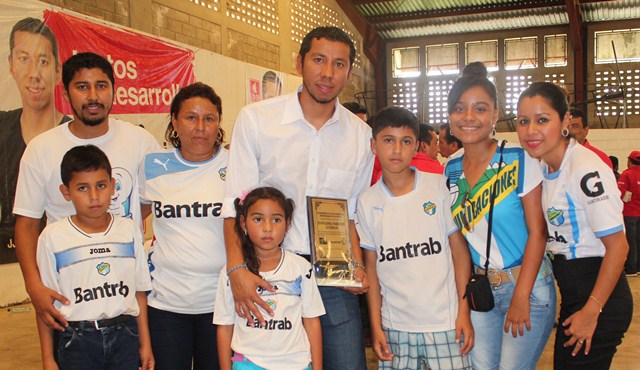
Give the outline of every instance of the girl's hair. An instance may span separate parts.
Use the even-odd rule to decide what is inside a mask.
[[[247,215],[249,208],[259,200],[269,199],[274,201],[280,205],[284,212],[285,221],[288,228],[291,222],[294,208],[294,204],[293,200],[286,198],[284,194],[278,189],[271,187],[259,187],[249,192],[243,199],[237,197],[234,201],[236,212],[236,216],[235,231],[238,236],[241,243],[243,257],[249,271],[259,276],[259,270],[260,262],[255,252],[254,245],[250,238],[242,228],[241,217],[247,222]]]
[[[220,121],[222,118],[222,106],[221,99],[210,86],[200,82],[197,82],[184,87],[174,96],[170,109],[170,116],[169,123],[165,132],[165,139],[175,147],[175,148],[180,149],[181,145],[180,139],[174,129],[171,117],[177,119],[183,103],[188,99],[198,97],[209,100],[216,108]],[[225,133],[221,126],[218,129],[218,135],[214,145],[217,149],[224,141],[224,135]]]
[[[468,89],[477,86],[482,88],[492,99],[496,107],[498,103],[496,86],[487,78],[488,74],[487,70],[484,64],[480,62],[473,62],[464,67],[462,74],[455,82],[450,91],[447,98],[448,109],[448,113],[452,114],[459,99]]]
[[[549,82],[535,82],[522,92],[518,101],[518,107],[524,97],[530,97],[540,96],[548,101],[554,110],[558,113],[561,120],[562,121],[569,110],[569,106],[566,93],[561,87]]]

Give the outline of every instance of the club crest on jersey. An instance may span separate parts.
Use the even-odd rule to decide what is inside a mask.
[[[563,212],[552,207],[552,208],[547,209],[547,217],[549,221],[549,223],[555,226],[559,226],[563,224],[565,220]]]
[[[221,179],[221,180],[225,181],[226,177],[227,166],[223,168],[219,169],[218,172]]]
[[[430,215],[434,215],[436,212],[436,206],[433,202],[429,201],[423,204],[423,209],[426,214],[432,216]]]
[[[267,299],[265,302],[271,309],[271,310],[275,311],[277,305],[275,300],[271,299]]]
[[[102,262],[96,266],[97,270],[100,275],[105,276],[109,274],[110,272],[110,265],[111,264]]]

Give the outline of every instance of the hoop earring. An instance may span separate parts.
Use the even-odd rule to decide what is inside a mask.
[[[174,129],[172,129],[171,136],[170,134],[171,138],[176,139],[178,138],[178,134],[176,130]]]
[[[567,137],[569,136],[569,132],[567,128],[563,128],[561,131],[561,135],[566,138]]]
[[[496,136],[496,127],[494,124],[492,127],[492,136]]]

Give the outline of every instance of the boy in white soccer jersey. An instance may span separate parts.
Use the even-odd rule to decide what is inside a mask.
[[[382,179],[359,197],[356,218],[356,226],[365,255],[364,261],[370,281],[368,300],[373,346],[379,360],[379,369],[424,369],[426,364],[429,369],[471,369],[467,355],[473,346],[474,338],[468,303],[463,297],[465,286],[471,272],[470,257],[465,240],[455,225],[451,216],[449,195],[445,176],[417,171],[409,163],[417,151],[419,123],[418,118],[404,107],[389,107],[380,111],[371,119],[373,129],[372,150],[380,159],[383,172]]]
[[[63,331],[54,333],[39,317],[37,321],[41,345],[43,365],[45,369],[106,369],[123,370],[152,369],[154,365],[147,321],[146,291],[152,289],[140,230],[132,220],[112,215],[109,210],[116,182],[111,175],[111,167],[105,153],[94,145],[74,147],[64,155],[61,165],[61,176],[63,183],[59,188],[66,200],[72,202],[77,213],[46,226],[38,240],[37,251],[37,262],[43,284],[69,298],[71,302],[68,306],[54,303],[69,324]],[[53,335],[57,336],[57,349],[53,345]],[[57,365],[53,352],[57,350]]]

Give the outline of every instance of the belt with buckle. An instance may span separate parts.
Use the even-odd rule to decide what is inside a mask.
[[[124,314],[113,318],[91,321],[68,321],[69,326],[79,329],[91,328],[100,329],[114,326],[120,324],[125,323],[133,319],[135,317],[131,315],[124,315]]]
[[[489,282],[491,286],[496,287],[500,286],[502,283],[511,282],[516,283],[520,274],[521,266],[517,266],[510,269],[499,270],[495,269],[488,269],[487,277]],[[541,266],[537,275],[536,280],[538,280],[550,275],[551,273],[551,269],[548,262],[546,258],[542,260]],[[475,272],[480,274],[484,274],[484,269],[477,266],[473,266],[475,267]]]

